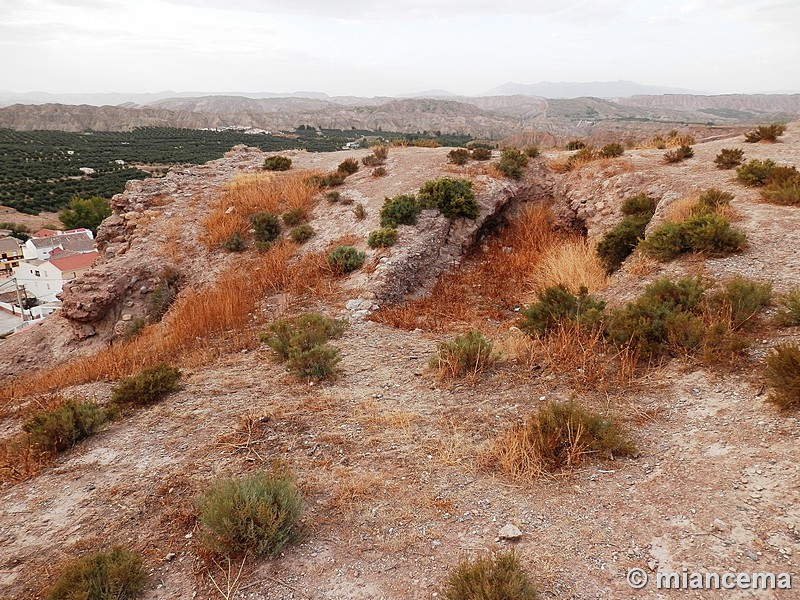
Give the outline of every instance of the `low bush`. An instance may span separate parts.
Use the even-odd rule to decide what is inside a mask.
[[[244,239],[238,231],[237,231],[232,234],[223,242],[222,247],[226,250],[230,252],[240,252],[245,250],[246,246]]]
[[[465,148],[459,148],[451,150],[448,154],[448,158],[451,163],[458,165],[464,165],[470,160],[471,156],[470,151]]]
[[[721,208],[729,206],[734,197],[731,193],[714,188],[710,188],[702,193],[698,198],[697,209],[697,214],[704,213],[714,213]]]
[[[335,368],[340,360],[339,350],[327,344],[328,340],[340,337],[347,325],[345,321],[335,319],[316,313],[309,313],[290,319],[278,319],[269,326],[268,331],[261,334],[260,340],[274,350],[279,360],[286,362],[290,370],[299,377],[318,380],[332,377],[335,373]]]
[[[182,374],[180,370],[165,363],[161,363],[153,367],[144,369],[137,375],[121,379],[112,390],[112,403],[118,405],[131,405],[140,406],[147,405],[157,402],[178,389],[178,382]]]
[[[213,483],[205,494],[196,500],[201,528],[201,540],[211,551],[224,556],[239,556],[249,553],[259,556],[271,556],[279,552],[295,535],[297,523],[302,513],[302,496],[291,475],[284,469],[274,468],[270,471],[258,473],[243,479],[224,478]]]
[[[374,231],[369,234],[368,241],[369,248],[384,248],[393,246],[397,240],[397,229],[385,227],[379,230]]]
[[[767,399],[773,404],[784,410],[794,409],[800,406],[800,347],[793,344],[778,344],[766,359],[766,368],[764,374],[767,383],[771,389]]]
[[[419,213],[421,212],[422,208],[413,195],[401,195],[390,199],[386,198],[383,206],[380,212],[380,223],[382,227],[395,228],[400,225],[415,225]]]
[[[754,159],[736,169],[737,180],[749,186],[760,186],[764,185],[772,172],[778,166],[775,162],[769,159],[762,160]]]
[[[599,156],[603,158],[613,158],[621,156],[624,154],[624,148],[621,144],[617,143],[611,143],[603,146],[599,151]]]
[[[596,326],[600,323],[605,304],[589,295],[587,288],[581,287],[577,295],[571,293],[562,283],[543,290],[537,293],[538,300],[522,311],[518,325],[520,329],[530,335],[543,335],[566,320],[589,326]]]
[[[385,167],[381,166],[378,167],[373,169],[371,173],[373,177],[383,177],[387,175],[387,171]]]
[[[479,330],[471,330],[467,334],[458,336],[451,341],[438,343],[436,355],[430,361],[431,368],[436,369],[441,377],[445,379],[454,379],[460,376],[470,375],[474,376],[481,372],[494,361],[493,344],[483,336]]]
[[[278,155],[273,155],[265,159],[264,165],[264,169],[268,171],[285,171],[291,169],[292,161],[290,158]]]
[[[314,228],[309,224],[304,224],[298,226],[291,229],[289,235],[291,240],[297,243],[301,244],[307,241],[314,236],[315,232]]]
[[[760,194],[764,201],[773,204],[787,206],[795,206],[800,205],[800,176],[794,180],[782,181],[783,182],[770,183],[761,189]]]
[[[253,235],[257,243],[268,244],[277,239],[281,232],[281,224],[278,216],[272,213],[264,211],[255,214],[250,217],[250,221],[253,228]]]
[[[779,303],[781,308],[776,317],[778,324],[785,326],[795,326],[800,325],[800,287],[795,287],[779,298]]]
[[[366,257],[365,253],[357,251],[354,247],[348,246],[338,246],[329,254],[327,259],[329,265],[334,272],[338,274],[345,274],[350,273],[360,268],[364,263]]]
[[[282,216],[282,220],[287,226],[292,227],[296,226],[300,224],[306,220],[306,214],[303,208],[297,208],[285,212]]]
[[[120,547],[115,547],[108,551],[100,551],[73,561],[64,567],[54,583],[48,590],[44,596],[46,600],[130,600],[138,597],[143,590],[147,575],[140,555]]]
[[[476,219],[479,215],[479,208],[472,187],[472,182],[465,179],[455,179],[446,177],[426,182],[420,189],[417,197],[418,205],[428,207],[436,207],[446,217],[451,219],[459,217],[470,219]]]
[[[604,235],[597,247],[597,253],[607,273],[611,273],[617,270],[645,236],[645,230],[655,211],[656,201],[645,194],[639,194],[626,199],[623,203],[621,209],[625,216],[619,224]]]
[[[376,167],[384,164],[388,156],[388,152],[389,150],[387,146],[378,146],[373,149],[372,154],[371,154],[363,158],[362,162],[365,166]]]
[[[471,159],[478,161],[484,161],[491,160],[492,156],[492,152],[490,148],[477,147],[473,147],[471,151]]]
[[[709,295],[707,301],[708,309],[716,314],[718,318],[729,321],[732,329],[737,330],[749,324],[752,320],[763,308],[769,304],[772,298],[772,284],[748,280],[740,276],[735,277],[724,283],[722,287]]]
[[[359,163],[356,159],[352,158],[348,158],[339,164],[337,170],[344,173],[348,174],[348,175],[356,173],[359,169]]]
[[[735,149],[727,148],[720,151],[720,152],[716,157],[714,161],[718,169],[722,169],[729,170],[742,164],[744,154],[743,150],[736,148]]]
[[[768,142],[772,143],[777,141],[777,138],[784,134],[787,126],[780,124],[773,124],[758,126],[756,129],[745,134],[745,141],[749,143]]]
[[[362,203],[358,203],[353,209],[354,218],[358,221],[362,221],[366,216],[366,210]]]
[[[536,146],[528,146],[523,149],[523,153],[529,158],[537,158],[540,154],[540,149]]]
[[[566,145],[566,150],[571,151],[580,150],[585,148],[586,146],[585,142],[578,140],[571,140]]]
[[[538,411],[527,417],[523,423],[514,426],[494,444],[486,457],[488,464],[516,478],[534,478],[549,473],[558,472],[579,466],[590,458],[612,459],[616,457],[637,455],[637,448],[614,418],[585,410],[570,402],[551,401],[540,407]]]
[[[336,187],[344,184],[347,176],[347,173],[339,171],[335,171],[324,175],[313,176],[309,181],[318,188]]]
[[[341,198],[341,193],[338,191],[330,191],[325,194],[326,199],[330,202],[333,203],[338,203]]]
[[[537,600],[539,595],[522,566],[518,557],[513,551],[493,555],[462,562],[452,570],[444,586],[441,594],[444,600]]]
[[[496,163],[496,167],[507,177],[514,179],[520,179],[523,175],[528,163],[528,157],[517,149],[513,148],[505,148],[502,151],[500,160]]]
[[[623,307],[612,311],[606,323],[607,334],[610,339],[621,346],[633,346],[646,355],[655,355],[664,353],[675,347],[691,351],[700,347],[703,337],[703,326],[701,301],[707,288],[706,284],[699,279],[687,278],[674,282],[664,278],[656,281],[648,286],[640,297]]]
[[[670,163],[676,163],[685,160],[694,156],[694,152],[690,145],[682,145],[675,149],[667,151],[664,155],[665,162]]]
[[[672,260],[682,253],[691,252],[701,253],[711,256],[722,256],[740,251],[746,246],[746,237],[744,233],[731,227],[728,219],[716,214],[703,213],[691,217],[679,223],[667,222],[652,232],[640,245],[642,250],[649,256],[663,262]]]
[[[24,421],[22,428],[28,435],[28,443],[41,452],[61,452],[70,448],[80,441],[90,436],[101,428],[109,420],[111,413],[93,402],[69,400],[56,408],[40,411]]]

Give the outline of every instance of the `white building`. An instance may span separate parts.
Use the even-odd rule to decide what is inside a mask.
[[[65,282],[76,278],[88,269],[99,256],[99,252],[93,251],[86,253],[71,253],[63,252],[48,260],[40,260],[36,259],[22,263],[13,269],[18,285],[24,286],[28,296],[35,296],[41,303],[56,302],[56,297],[62,290]]]
[[[95,245],[92,233],[89,229],[78,229],[65,231],[41,230],[35,233],[33,237],[25,242],[23,249],[23,255],[26,260],[47,260],[54,254],[61,251],[76,253],[86,253],[95,251]]]

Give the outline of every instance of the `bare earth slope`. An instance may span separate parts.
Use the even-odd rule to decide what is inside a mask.
[[[341,377],[334,383],[311,386],[290,377],[265,349],[252,349],[186,370],[183,389],[157,405],[133,413],[70,451],[31,479],[0,491],[0,598],[34,598],[64,560],[96,547],[116,543],[144,552],[150,574],[145,599],[220,598],[206,572],[222,583],[226,575],[202,554],[191,500],[216,476],[249,472],[280,458],[291,464],[306,497],[301,539],[273,559],[245,564],[235,599],[413,599],[441,597],[439,586],[458,560],[512,543],[498,540],[499,527],[513,522],[524,534],[514,545],[546,599],[667,598],[652,586],[636,592],[625,583],[626,570],[789,572],[800,586],[796,554],[800,551],[800,470],[795,455],[800,426],[796,414],[782,415],[765,402],[760,372],[764,355],[777,341],[800,341],[798,327],[759,339],[740,368],[725,372],[677,360],[655,367],[622,391],[574,387],[572,380],[507,360],[472,385],[438,383],[425,367],[442,335],[396,329],[364,319],[374,305],[429,288],[436,275],[458,262],[481,234],[481,222],[450,229],[441,217],[423,214],[418,229],[401,228],[399,245],[386,251],[369,251],[372,268],[339,282],[342,293],[322,309],[352,320],[342,341]],[[469,175],[475,182],[483,218],[522,201],[554,203],[561,215],[582,220],[593,239],[618,222],[622,199],[643,191],[659,199],[657,221],[672,201],[714,186],[731,191],[750,245],[743,253],[722,259],[684,258],[635,276],[628,264],[601,294],[613,303],[633,296],[659,274],[702,273],[719,279],[737,274],[772,282],[779,292],[799,284],[800,211],[759,203],[758,194],[733,182],[733,172],[714,169],[713,158],[721,147],[744,147],[746,158],[769,157],[781,164],[800,164],[800,127],[793,123],[779,145],[750,145],[738,138],[695,145],[695,158],[679,165],[663,165],[661,150],[639,150],[615,161],[593,163],[565,175],[550,174],[538,158],[521,184],[493,178],[488,170],[449,166],[443,149],[391,150],[387,178],[374,178],[365,169],[348,179],[341,193],[366,206],[367,220],[354,221],[348,207],[319,202],[310,221],[319,232],[306,251],[313,252],[345,234],[363,237],[376,226],[383,197],[416,190],[423,181],[444,174]],[[207,253],[198,242],[203,213],[226,179],[259,166],[264,155],[239,148],[217,163],[169,176],[146,193],[135,184],[114,202],[120,214],[107,224],[113,256],[95,270],[97,282],[110,277],[109,266],[155,254],[159,244],[176,235],[181,264],[193,284],[211,280],[237,259],[223,253]],[[523,483],[478,469],[475,458],[490,440],[546,400],[573,398],[597,410],[612,407],[626,418],[641,452],[637,458],[587,466],[568,476]],[[686,598],[791,598],[793,593],[715,591],[683,591]],[[331,169],[346,155],[294,154],[295,168]],[[67,391],[105,401],[112,383],[98,382]],[[138,294],[133,287],[115,301],[120,311]],[[102,339],[114,326],[109,318],[88,339]],[[18,429],[18,416],[2,422],[7,436]],[[277,312],[280,298],[266,298],[266,310]],[[413,262],[422,253],[435,254],[437,260]]]

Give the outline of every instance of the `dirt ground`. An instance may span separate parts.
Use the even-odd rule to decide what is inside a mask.
[[[648,571],[787,572],[800,587],[800,467],[797,462],[798,414],[780,413],[768,403],[761,375],[764,355],[779,341],[800,341],[800,329],[762,326],[747,358],[731,369],[705,367],[678,359],[640,371],[633,381],[596,388],[578,385],[581,373],[559,373],[506,358],[475,382],[439,383],[426,365],[444,335],[401,330],[358,318],[336,344],[342,351],[341,375],[335,382],[311,385],[292,379],[265,349],[245,351],[186,371],[182,389],[157,405],[131,413],[65,454],[32,479],[0,490],[0,598],[34,598],[66,560],[98,546],[117,544],[143,551],[150,574],[144,599],[225,598],[213,585],[239,589],[228,597],[257,600],[302,599],[418,599],[439,597],[446,574],[461,560],[492,549],[515,547],[544,598],[584,600],[674,597],[679,592],[631,589],[625,579],[630,568]],[[778,145],[752,145],[726,139],[695,146],[695,158],[682,165],[661,165],[660,150],[640,150],[628,155],[629,168],[604,177],[597,166],[564,177],[561,194],[606,203],[613,210],[598,209],[588,220],[597,233],[616,220],[619,201],[635,187],[661,190],[667,200],[713,186],[732,190],[750,246],[742,253],[721,259],[684,258],[636,276],[624,268],[602,294],[612,302],[632,297],[657,275],[701,272],[718,279],[738,274],[770,282],[781,292],[799,284],[800,214],[797,209],[760,204],[757,193],[732,182],[733,172],[715,170],[712,159],[721,147],[743,147],[749,158],[772,157],[781,164],[800,164],[800,127],[793,125]],[[278,459],[289,463],[306,498],[299,540],[272,559],[238,564],[212,563],[199,544],[193,499],[217,476],[250,473]],[[524,483],[483,469],[477,459],[495,437],[549,399],[574,399],[584,406],[619,414],[640,450],[638,457],[593,463],[567,475]],[[741,592],[684,590],[681,598],[797,598],[797,591]],[[69,395],[108,400],[112,384],[103,381],[68,390]],[[387,187],[363,174],[372,203],[406,189]],[[516,543],[498,539],[498,530],[510,522],[524,533]],[[500,341],[515,321],[485,324],[487,335]],[[326,308],[332,314],[350,315],[343,302]],[[5,436],[19,425],[7,420]]]

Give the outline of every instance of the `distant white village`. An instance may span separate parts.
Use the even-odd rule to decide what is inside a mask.
[[[0,230],[0,337],[34,324],[60,308],[61,303],[58,296],[66,283],[78,277],[90,267],[99,256],[92,233],[89,229],[62,230],[40,229],[24,242],[10,235],[11,232]]]

